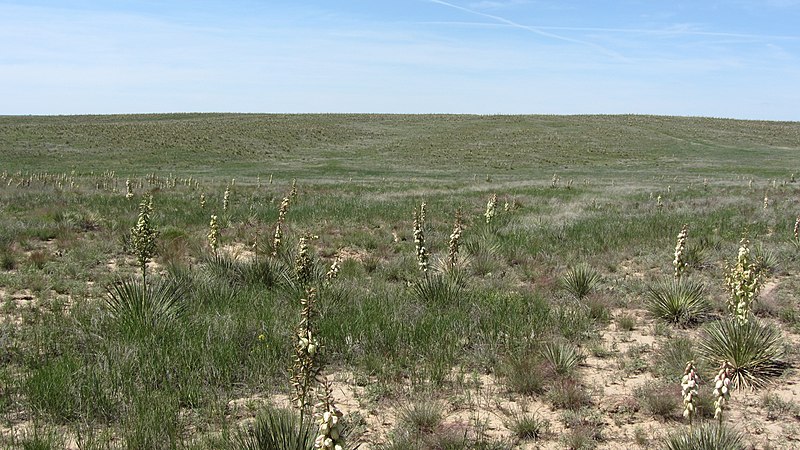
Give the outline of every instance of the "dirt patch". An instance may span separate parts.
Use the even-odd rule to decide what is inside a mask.
[[[366,250],[352,247],[343,247],[338,250],[336,254],[342,260],[351,259],[358,262],[362,262],[369,257],[369,254]]]
[[[256,258],[256,254],[251,247],[246,246],[245,244],[239,243],[233,243],[220,247],[219,252],[224,255],[226,255],[233,259],[240,259],[244,261],[251,261]]]

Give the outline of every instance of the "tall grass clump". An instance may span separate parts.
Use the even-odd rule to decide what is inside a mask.
[[[418,280],[412,285],[412,290],[417,299],[424,304],[445,306],[457,304],[461,299],[464,294],[464,289],[458,282],[443,274],[432,274]]]
[[[667,322],[682,325],[686,325],[699,322],[710,311],[710,306],[704,294],[704,287],[700,282],[683,277],[662,281],[647,287],[647,293],[645,301],[647,309],[657,318]]]

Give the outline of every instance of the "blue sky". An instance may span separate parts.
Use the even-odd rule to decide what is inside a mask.
[[[533,114],[625,113],[710,116],[752,119],[800,120],[800,0],[655,1],[459,0],[155,1],[0,1],[0,114],[56,114],[201,111],[260,112],[343,112]]]

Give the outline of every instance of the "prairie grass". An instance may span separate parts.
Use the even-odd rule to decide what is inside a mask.
[[[758,243],[765,271],[788,279],[776,293],[792,291],[798,254],[785,235],[796,216],[797,183],[769,187],[770,209],[762,211],[763,189],[796,164],[798,124],[646,116],[232,115],[181,114],[65,117],[0,117],[0,363],[0,417],[13,426],[28,418],[41,432],[16,442],[0,437],[0,446],[61,446],[80,431],[86,448],[231,448],[244,419],[229,412],[230,401],[254,396],[271,401],[287,394],[298,299],[305,292],[294,271],[298,240],[309,233],[320,237],[307,243],[315,261],[305,281],[317,288],[318,330],[331,371],[361,380],[364,397],[354,404],[383,412],[387,403],[405,407],[422,391],[439,401],[466,395],[453,383],[454,373],[475,371],[499,379],[501,394],[535,398],[578,416],[593,404],[581,377],[583,352],[610,355],[600,341],[615,316],[620,329],[647,330],[649,321],[637,312],[651,301],[640,297],[644,287],[673,270],[669,263],[677,228],[692,223],[685,261],[713,305],[721,300],[721,262],[733,252],[744,230]],[[629,374],[651,370],[670,382],[692,358],[703,368],[735,357],[709,340],[701,353],[696,341],[658,336],[653,356],[635,345],[620,360]],[[472,422],[419,437],[397,432],[394,448],[510,448],[510,444],[480,436]],[[434,260],[452,253],[453,216],[461,212],[456,270],[419,272],[409,212],[426,202],[425,245]],[[146,248],[147,289],[130,280],[143,269],[132,253],[139,212],[136,200],[126,199],[128,179],[134,196],[153,195],[152,225],[159,231],[155,247]],[[678,302],[663,319],[682,326],[711,319],[714,311]],[[567,445],[595,445],[601,436],[599,421],[576,421]],[[553,442],[541,421],[518,419],[515,434]],[[769,380],[787,358],[770,345],[766,376]],[[210,215],[219,215],[218,254],[208,246]],[[490,224],[486,225],[486,200],[494,193],[511,207],[496,207]],[[280,227],[280,248],[273,256],[275,232],[284,198],[291,198]],[[338,280],[327,285],[324,278],[334,258],[342,258]],[[564,294],[560,274],[577,276]],[[648,198],[650,192],[663,197],[660,212]],[[222,212],[226,187],[230,189],[227,211]],[[744,375],[752,364],[736,360]],[[694,330],[664,328],[677,335]],[[553,172],[563,181],[551,188]]]

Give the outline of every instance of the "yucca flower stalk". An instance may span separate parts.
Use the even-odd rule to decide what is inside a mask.
[[[215,255],[217,255],[219,246],[220,234],[218,222],[218,218],[216,215],[212,215],[210,220],[209,227],[209,232],[207,236],[208,242],[210,247]]]
[[[556,188],[559,180],[558,176],[554,173],[552,178],[551,181],[551,188]]]
[[[497,199],[497,194],[492,194],[492,195],[487,203],[486,211],[484,214],[486,224],[490,224],[496,213]]]
[[[764,210],[768,209],[769,203],[769,199],[767,195],[765,195],[763,201],[763,208]]]
[[[292,182],[290,194],[290,198],[293,200],[295,200],[297,196],[297,184],[296,179],[293,179]]]
[[[687,363],[681,382],[682,393],[684,409],[683,416],[689,420],[690,427],[692,426],[693,420],[696,413],[696,408],[695,404],[698,393],[697,388],[699,379],[696,373],[693,360]]]
[[[326,280],[330,282],[338,277],[340,271],[341,265],[341,259],[337,256],[333,261],[326,275]]]
[[[282,244],[283,233],[282,229],[289,207],[290,201],[289,197],[284,197],[279,208],[279,212],[278,217],[273,235],[272,250],[272,256],[277,256],[277,255]]]
[[[227,212],[229,208],[230,198],[230,188],[226,186],[226,190],[224,191],[223,200],[223,212]]]
[[[307,235],[300,238],[297,255],[295,261],[295,271],[298,282],[304,287],[308,287],[312,281],[313,269],[313,262],[310,255],[308,241],[316,238],[317,236]]]
[[[794,224],[793,231],[793,235],[794,239],[796,242],[800,242],[800,215],[798,215]]]
[[[130,179],[126,179],[126,199],[132,199],[134,196],[132,185]]]
[[[751,252],[749,248],[749,240],[743,237],[740,242],[740,246],[735,264],[731,267],[726,261],[724,278],[726,287],[729,292],[728,309],[732,316],[734,316],[739,323],[748,322],[750,311],[752,304],[757,298],[763,279],[758,266],[755,262],[751,262]]]
[[[428,252],[425,246],[425,240],[424,231],[420,215],[417,209],[415,207],[414,211],[413,230],[413,234],[416,252],[416,256],[418,261],[418,267],[423,273],[427,274],[428,268]]]
[[[420,206],[420,213],[419,215],[420,225],[423,229],[425,226],[427,215],[427,206],[426,202],[423,201]]]
[[[748,186],[748,187],[751,191],[753,188],[753,179],[749,179]]]
[[[315,406],[322,411],[318,413],[318,433],[314,443],[314,449],[344,450],[344,439],[341,420],[344,415],[335,405],[332,393],[332,387],[329,381],[321,376],[319,381],[322,386],[322,390],[321,401]]]
[[[723,418],[723,414],[730,397],[730,391],[731,377],[733,369],[727,361],[723,362],[721,367],[714,379],[714,389],[712,394],[716,399],[714,403],[715,412],[714,413],[714,419],[718,419],[721,425]]]
[[[449,238],[448,251],[448,256],[447,265],[449,269],[453,269],[457,263],[460,244],[463,228],[461,222],[461,212],[457,210],[452,232]]]
[[[675,278],[680,278],[685,272],[688,267],[688,264],[685,259],[686,243],[688,236],[688,224],[684,224],[678,235],[678,239],[675,250],[673,263],[674,269],[674,274]]]
[[[155,253],[156,246],[157,230],[152,226],[151,217],[153,210],[152,199],[152,195],[146,195],[142,200],[139,206],[139,213],[136,225],[131,230],[131,243],[139,265],[142,275],[143,283],[146,283],[146,269],[147,263],[151,260]]]
[[[200,196],[200,205],[201,209],[205,209],[206,203],[206,197],[204,193],[201,193]]]
[[[311,396],[314,383],[321,370],[321,364],[319,358],[319,342],[316,337],[315,321],[316,317],[315,305],[316,291],[313,287],[305,290],[305,297],[300,299],[301,307],[301,318],[295,334],[294,357],[290,381],[294,391],[293,403],[300,413],[302,419],[311,413]]]
[[[656,205],[659,211],[662,210],[664,205],[662,200],[662,196],[660,195],[658,195],[656,201]]]

